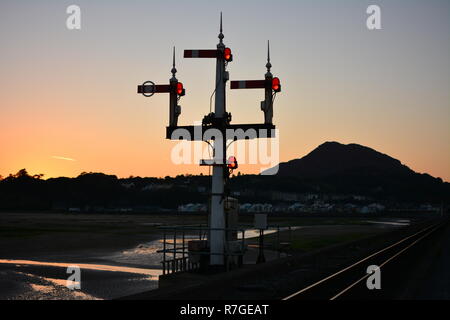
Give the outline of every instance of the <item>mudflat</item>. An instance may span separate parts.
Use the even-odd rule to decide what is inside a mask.
[[[157,251],[161,246],[162,231],[158,227],[164,225],[207,224],[207,216],[191,214],[108,214],[84,213],[0,212],[0,299],[110,299],[151,290],[157,287],[162,257]],[[282,241],[290,241],[292,254],[308,251],[327,246],[390,230],[409,223],[409,220],[390,219],[345,218],[277,217],[273,216],[269,218],[270,225],[291,226],[297,227],[290,233],[284,230],[280,235]],[[81,290],[69,290],[66,286],[68,265],[79,265],[81,270]],[[253,218],[250,214],[240,217],[240,223],[251,227]],[[249,254],[257,252],[251,246],[257,243],[257,238],[247,240],[250,248]],[[275,234],[267,234],[266,244],[276,240]],[[249,257],[248,262],[256,260]]]

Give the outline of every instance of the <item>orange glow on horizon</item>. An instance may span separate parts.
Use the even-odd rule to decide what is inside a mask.
[[[214,100],[210,101],[215,85],[215,59],[183,59],[183,48],[213,48],[217,45],[219,6],[191,2],[176,4],[184,10],[175,10],[172,2],[144,1],[138,6],[116,1],[109,2],[107,16],[102,2],[80,0],[88,13],[80,31],[68,30],[64,22],[65,9],[56,3],[8,1],[1,5],[5,17],[0,32],[3,36],[0,81],[0,175],[4,177],[25,168],[31,174],[45,174],[44,178],[65,176],[74,178],[83,172],[100,172],[119,176],[163,177],[184,174],[208,174],[208,168],[193,165],[175,165],[171,160],[171,150],[176,142],[165,140],[165,128],[169,121],[168,94],[156,94],[148,99],[136,93],[136,86],[149,79],[160,85],[170,83],[175,44],[176,76],[189,91],[178,101],[181,108],[179,125],[191,125],[214,109]],[[326,141],[361,144],[398,159],[413,170],[450,181],[450,132],[448,124],[450,117],[450,44],[448,33],[450,26],[448,3],[416,3],[413,7],[403,0],[387,4],[391,16],[399,17],[387,29],[377,32],[367,30],[360,5],[350,3],[330,9],[328,2],[287,1],[281,6],[272,2],[262,7],[243,1],[233,3],[224,17],[224,45],[232,47],[232,62],[227,65],[230,80],[263,79],[267,71],[267,40],[270,39],[271,72],[283,79],[282,92],[276,95],[273,111],[273,121],[280,133],[280,162],[301,158]],[[227,90],[226,111],[232,113],[232,123],[264,123],[259,101],[264,100],[264,90]],[[239,154],[232,153],[239,161],[238,173],[258,174],[262,166],[245,164]],[[410,16],[423,18],[427,23],[413,24]],[[113,21],[120,21],[120,28],[112,28]],[[297,19],[300,12],[308,19]],[[168,16],[174,23],[167,24]]]

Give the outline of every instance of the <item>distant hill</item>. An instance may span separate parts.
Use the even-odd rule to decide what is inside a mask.
[[[450,203],[450,184],[426,174],[416,173],[398,160],[367,147],[355,144],[344,145],[336,142],[326,142],[302,158],[279,164],[278,175],[238,175],[228,181],[226,189],[243,203],[264,203],[268,201],[293,201],[292,196],[315,194],[315,196],[338,195],[337,198],[359,196],[370,201],[379,201],[394,206],[398,203],[414,204],[433,203]],[[174,210],[180,205],[190,203],[207,203],[210,195],[211,178],[206,175],[194,176],[190,175],[164,178],[138,177],[121,178],[101,173],[84,172],[74,178],[61,177],[44,180],[41,174],[31,175],[23,169],[0,180],[0,211],[11,210],[59,210],[66,211],[70,208],[81,208],[86,211],[107,212],[120,208],[126,210],[132,208],[137,211],[150,211],[159,208]]]
[[[315,186],[330,192],[350,192],[375,194],[387,196],[402,196],[402,198],[413,198],[417,196],[429,198],[449,197],[450,189],[450,184],[444,182],[439,178],[435,178],[427,174],[420,174],[415,172],[396,159],[368,147],[356,144],[343,144],[336,142],[325,142],[305,156],[299,159],[295,159],[284,163],[280,163],[277,175],[277,180],[284,179],[295,179],[302,185]]]
[[[285,163],[280,163],[278,176],[294,176],[306,178],[318,178],[336,175],[353,175],[356,173],[362,175],[377,175],[384,174],[407,175],[415,174],[414,172],[398,160],[368,147],[356,144],[350,144],[346,145],[336,142],[325,142],[301,159],[295,159]]]

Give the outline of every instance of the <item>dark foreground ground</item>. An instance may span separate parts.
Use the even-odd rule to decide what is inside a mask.
[[[438,222],[429,221],[389,232],[307,253],[294,256],[245,269],[237,270],[230,273],[211,276],[207,281],[202,282],[204,277],[190,275],[178,277],[178,285],[135,295],[125,298],[130,299],[184,299],[188,297],[192,299],[251,299],[258,300],[282,299],[327,277],[342,270],[356,262],[389,245],[416,233],[425,227]],[[441,222],[439,229],[397,256],[397,249],[388,251],[378,260],[370,259],[348,274],[335,280],[327,282],[311,292],[293,297],[292,299],[331,299],[355,281],[366,275],[367,265],[384,261],[394,256],[381,270],[381,290],[368,290],[365,280],[336,299],[365,299],[450,299],[450,226],[448,220]],[[403,248],[414,242],[416,237],[409,242],[405,242]]]
[[[132,215],[32,213],[0,213],[0,299],[112,299],[131,296],[138,298],[164,298],[163,294],[156,297],[154,289],[158,288],[158,277],[161,273],[161,255],[155,252],[160,247],[161,231],[157,226],[179,224],[198,224],[207,222],[205,216],[174,215]],[[358,217],[270,217],[269,224],[300,227],[290,235],[291,244],[289,253],[296,256],[310,255],[315,257],[314,264],[320,266],[318,276],[347,261],[371,243],[361,243],[353,247],[345,247],[350,243],[399,230],[410,224],[420,223],[422,219],[415,218],[375,217],[362,216]],[[238,272],[258,273],[265,278],[249,278],[240,283],[226,281],[231,291],[223,295],[208,295],[208,298],[277,299],[283,295],[281,282],[289,280],[292,275],[296,279],[311,279],[307,264],[297,265],[288,261],[287,266],[280,268],[276,260],[263,265],[248,265]],[[434,280],[423,279],[421,291],[425,297],[431,296],[430,292],[434,292],[438,297],[444,297],[449,291],[434,289],[446,282],[440,280],[449,266],[449,237],[443,243],[440,258],[431,257]],[[69,290],[66,286],[68,265],[80,265],[82,279],[81,290]],[[195,298],[190,292],[184,292],[185,282],[179,281],[177,288],[178,296],[171,294],[165,298]],[[252,217],[241,217],[240,223],[252,224]],[[228,276],[239,281],[239,275],[231,272]],[[336,247],[343,244],[345,248],[342,255]],[[269,235],[266,242],[273,240]],[[387,241],[382,235],[380,241]],[[325,258],[326,264],[320,261]],[[214,289],[215,294],[221,292]]]

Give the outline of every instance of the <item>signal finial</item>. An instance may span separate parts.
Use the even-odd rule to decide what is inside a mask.
[[[224,42],[222,41],[224,37],[223,33],[221,32],[223,31],[222,24],[222,11],[220,14],[220,32],[218,38],[220,39],[220,43]]]
[[[267,64],[266,62],[267,74],[265,74],[271,76],[271,74],[270,70],[272,66],[270,62],[270,43],[268,39],[267,52]]]
[[[175,66],[175,45],[173,48],[173,66],[171,71],[172,75],[172,77],[171,81],[175,81],[177,80],[175,76],[175,75],[177,71],[176,67]]]

